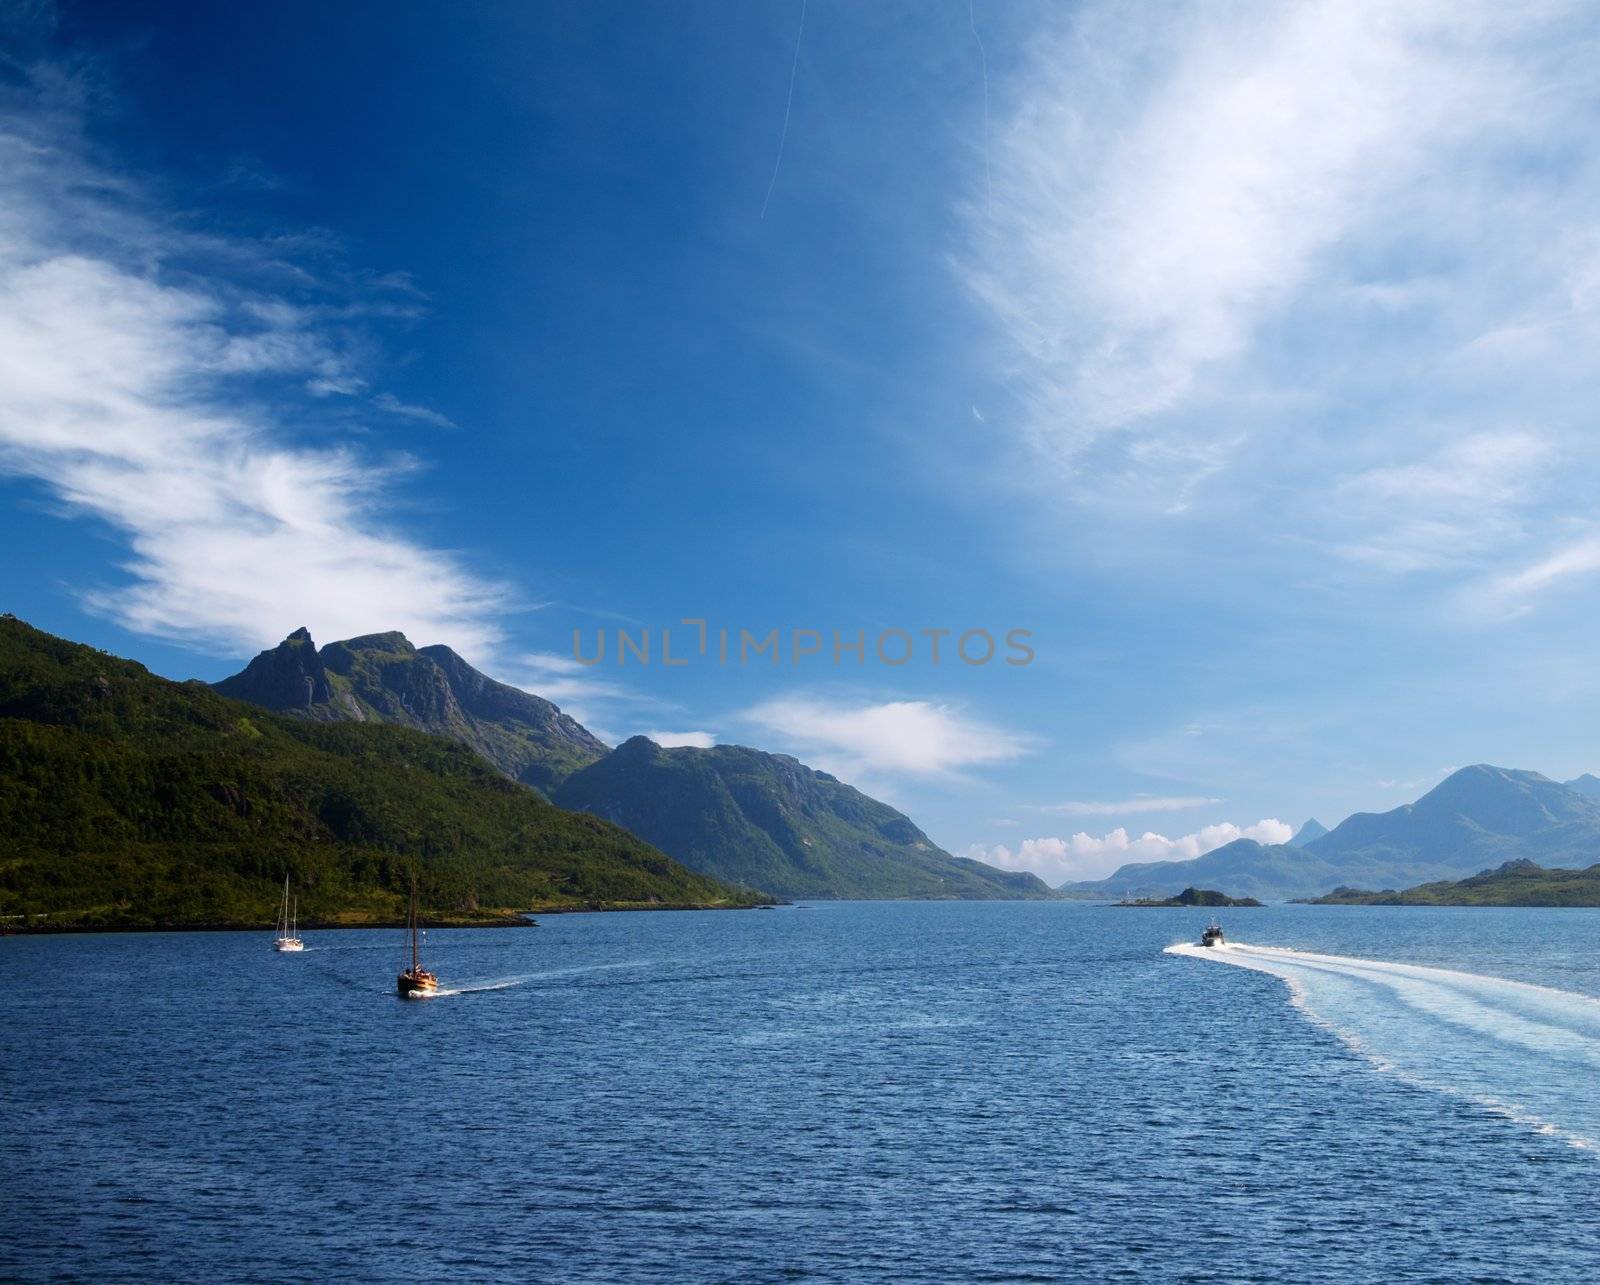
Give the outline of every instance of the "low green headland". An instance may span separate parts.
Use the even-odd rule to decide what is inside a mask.
[[[1459,881],[1431,882],[1400,891],[1389,889],[1374,892],[1344,886],[1316,899],[1306,899],[1306,904],[1350,905],[1518,906],[1523,907],[1600,907],[1600,863],[1584,869],[1550,869],[1521,858]]]
[[[1259,907],[1264,904],[1253,898],[1233,898],[1220,891],[1200,889],[1190,887],[1175,896],[1167,898],[1146,898],[1117,902],[1117,906],[1134,907]]]

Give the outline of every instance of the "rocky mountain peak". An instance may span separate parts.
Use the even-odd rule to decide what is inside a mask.
[[[605,744],[547,700],[486,676],[446,645],[416,646],[400,631],[372,633],[316,647],[309,632],[302,627],[271,652],[263,652],[242,673],[215,685],[223,694],[319,721],[371,721],[396,723],[463,742],[511,778],[543,790],[607,752]]]
[[[214,685],[223,695],[286,711],[298,710],[330,700],[332,693],[326,672],[308,630],[301,626],[276,647],[259,653],[242,672]]]

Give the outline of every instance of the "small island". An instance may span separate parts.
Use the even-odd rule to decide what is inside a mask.
[[[1252,898],[1233,898],[1222,892],[1188,887],[1172,898],[1143,898],[1118,902],[1118,906],[1141,907],[1259,907],[1264,903]]]
[[[1528,859],[1518,859],[1459,881],[1438,881],[1399,891],[1388,889],[1376,892],[1342,886],[1319,898],[1303,899],[1302,904],[1333,905],[1406,905],[1552,907],[1600,907],[1600,863],[1581,870],[1545,868]]]

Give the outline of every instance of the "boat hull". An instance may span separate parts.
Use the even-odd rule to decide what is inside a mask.
[[[275,950],[279,952],[298,952],[304,949],[303,942],[297,939],[279,939],[274,944]]]
[[[397,977],[397,994],[403,998],[425,998],[438,993],[438,979],[428,972],[404,972]]]

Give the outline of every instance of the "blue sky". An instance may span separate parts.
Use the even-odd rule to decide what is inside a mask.
[[[944,846],[1059,878],[1103,873],[1127,858],[1193,854],[1218,840],[1405,802],[1460,764],[1486,760],[1566,777],[1599,766],[1594,415],[1600,288],[1594,11],[1581,4],[863,5],[795,5],[12,5],[0,23],[0,492],[6,607],[41,627],[141,659],[165,675],[217,678],[302,623],[321,641],[389,628],[454,645],[488,672],[553,697],[605,736],[741,742],[791,752],[903,807]],[[685,616],[735,630],[821,630],[824,654],[778,664],[576,665],[572,630],[694,633]],[[924,629],[1031,630],[1032,664],[932,662]],[[914,634],[907,665],[831,663],[832,630]]]

